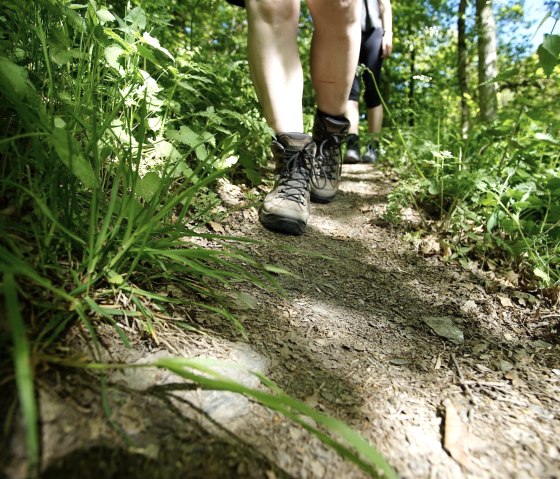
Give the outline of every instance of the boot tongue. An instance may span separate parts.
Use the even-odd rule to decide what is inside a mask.
[[[279,133],[276,138],[279,143],[285,148],[296,149],[302,149],[311,142],[312,142],[312,138],[308,135],[303,133],[297,133]]]

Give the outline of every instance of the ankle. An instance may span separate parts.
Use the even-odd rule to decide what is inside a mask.
[[[347,135],[346,140],[346,144],[348,148],[360,149],[358,148],[360,147],[359,136],[356,134],[351,133]]]

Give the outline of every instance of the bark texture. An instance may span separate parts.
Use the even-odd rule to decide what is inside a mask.
[[[476,0],[476,10],[478,37],[478,65],[479,87],[479,98],[480,114],[482,122],[491,122],[496,118],[498,109],[496,85],[492,82],[498,73],[497,64],[496,26],[492,9],[492,0]]]

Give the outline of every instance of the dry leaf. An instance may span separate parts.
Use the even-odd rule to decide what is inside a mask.
[[[519,281],[519,274],[515,273],[515,272],[511,270],[504,273],[504,277],[511,283],[515,286],[517,286]]]
[[[222,225],[219,223],[213,221],[209,221],[211,222],[208,222],[208,226],[215,232],[219,234],[225,234],[225,231]]]
[[[514,306],[510,298],[506,296],[500,295],[498,295],[498,298],[500,302],[503,307],[512,307]]]
[[[452,401],[448,399],[444,401],[445,411],[444,440],[444,448],[456,462],[465,468],[469,468],[470,464],[466,442],[465,440],[468,434],[466,428],[459,415]]]
[[[430,237],[425,238],[422,244],[421,250],[423,254],[427,255],[440,253],[441,247],[441,246],[438,239],[437,238],[433,236],[428,236]]]
[[[475,301],[473,300],[468,300],[462,305],[461,310],[466,313],[473,313],[477,311],[478,307]]]
[[[427,317],[429,318],[424,318],[424,322],[431,328],[434,333],[449,340],[455,344],[459,344],[463,343],[464,339],[464,335],[462,330],[455,326],[452,319],[448,317]]]
[[[505,373],[513,369],[514,365],[510,362],[505,360],[498,360],[494,363],[498,370],[499,370]]]

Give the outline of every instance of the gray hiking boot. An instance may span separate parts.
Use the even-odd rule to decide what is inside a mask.
[[[316,149],[315,144],[310,136],[302,133],[282,133],[277,135],[277,139],[272,142],[273,155],[276,162],[276,172],[278,176],[273,190],[266,196],[259,213],[260,222],[268,229],[284,233],[298,235],[303,234],[309,217],[310,183],[310,172]]]
[[[355,134],[348,134],[346,141],[346,151],[344,157],[344,164],[353,164],[360,163],[361,159],[359,137]]]
[[[329,116],[316,114],[313,129],[313,139],[317,145],[317,151],[313,167],[311,182],[311,200],[320,203],[327,203],[333,200],[338,190],[339,183],[342,164],[341,151],[341,145],[345,138],[351,122],[346,119],[341,120],[333,118]]]
[[[373,145],[370,143],[367,144],[363,157],[362,155],[362,162],[365,163],[376,163],[379,159],[379,142],[374,140]]]

